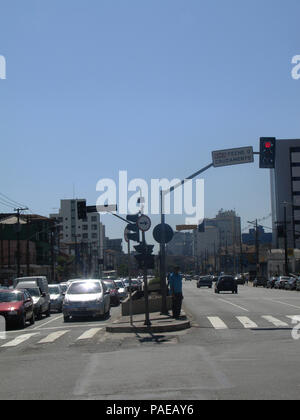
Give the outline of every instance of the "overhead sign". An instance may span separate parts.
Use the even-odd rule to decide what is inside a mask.
[[[233,165],[246,163],[250,163],[254,162],[253,148],[251,145],[250,147],[246,147],[230,149],[221,150],[212,152],[213,166],[216,167],[228,166]]]
[[[198,228],[198,226],[196,225],[177,225],[176,228],[177,231],[179,231],[194,230]]]

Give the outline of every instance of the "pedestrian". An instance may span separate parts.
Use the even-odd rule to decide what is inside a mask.
[[[179,267],[175,267],[174,271],[170,274],[169,279],[170,293],[172,297],[172,306],[173,318],[178,319],[179,319],[180,315],[183,297],[182,290],[182,277],[180,273],[179,272],[180,268]]]

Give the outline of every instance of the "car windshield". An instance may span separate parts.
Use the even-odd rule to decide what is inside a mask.
[[[37,288],[26,288],[26,289],[29,293],[31,296],[36,297],[40,297],[41,295],[40,290]]]
[[[1,292],[0,295],[0,303],[13,302],[18,302],[22,301],[22,295],[21,293],[13,292]]]
[[[49,293],[52,294],[60,294],[60,288],[57,286],[53,286],[49,285]]]
[[[122,288],[124,288],[124,285],[122,281],[115,281],[115,285],[116,283],[117,287]]]
[[[69,287],[68,294],[74,295],[85,294],[98,294],[102,292],[102,290],[101,286],[99,282],[81,282],[79,283],[74,283]]]
[[[60,285],[61,289],[63,293],[66,292],[66,291],[68,287],[67,285]]]
[[[104,282],[105,286],[110,290],[114,290],[116,288],[114,283],[112,282]]]

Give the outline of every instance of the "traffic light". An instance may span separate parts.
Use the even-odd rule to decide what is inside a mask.
[[[138,253],[135,257],[138,263],[138,268],[141,269],[154,269],[155,267],[155,257],[152,253],[153,251],[154,245],[139,244],[140,245],[138,245],[134,247],[135,249]]]
[[[275,160],[276,142],[276,138],[260,138],[260,165],[259,163],[260,168],[274,168],[275,166]]]
[[[139,230],[137,225],[133,224],[128,224],[126,228],[127,230],[127,239],[135,242],[139,242]],[[134,233],[131,233],[132,232]]]
[[[78,201],[77,204],[77,209],[78,219],[81,220],[86,220],[87,216],[87,212],[86,201]]]
[[[137,221],[139,217],[139,215],[137,214],[135,215],[127,215],[126,220],[127,220],[132,223],[129,223],[126,228],[127,230],[127,239],[135,242],[139,242],[139,229],[137,225]]]

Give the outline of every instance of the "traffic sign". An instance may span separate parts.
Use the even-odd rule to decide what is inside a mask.
[[[246,163],[250,163],[254,162],[253,146],[249,146],[251,147],[246,147],[230,149],[221,150],[212,152],[213,166],[216,167],[230,166],[233,165]]]
[[[177,225],[176,228],[177,232],[178,231],[194,230],[198,228],[198,225]]]
[[[147,216],[145,215],[141,215],[138,219],[137,221],[137,225],[140,230],[144,232],[148,231],[151,227],[151,219]]]
[[[156,226],[153,231],[153,236],[156,242],[160,243],[164,242],[162,240],[162,232],[163,226],[164,225],[160,224]],[[166,244],[170,242],[172,239],[174,235],[174,233],[172,227],[167,224],[165,224],[165,241],[164,241]]]

